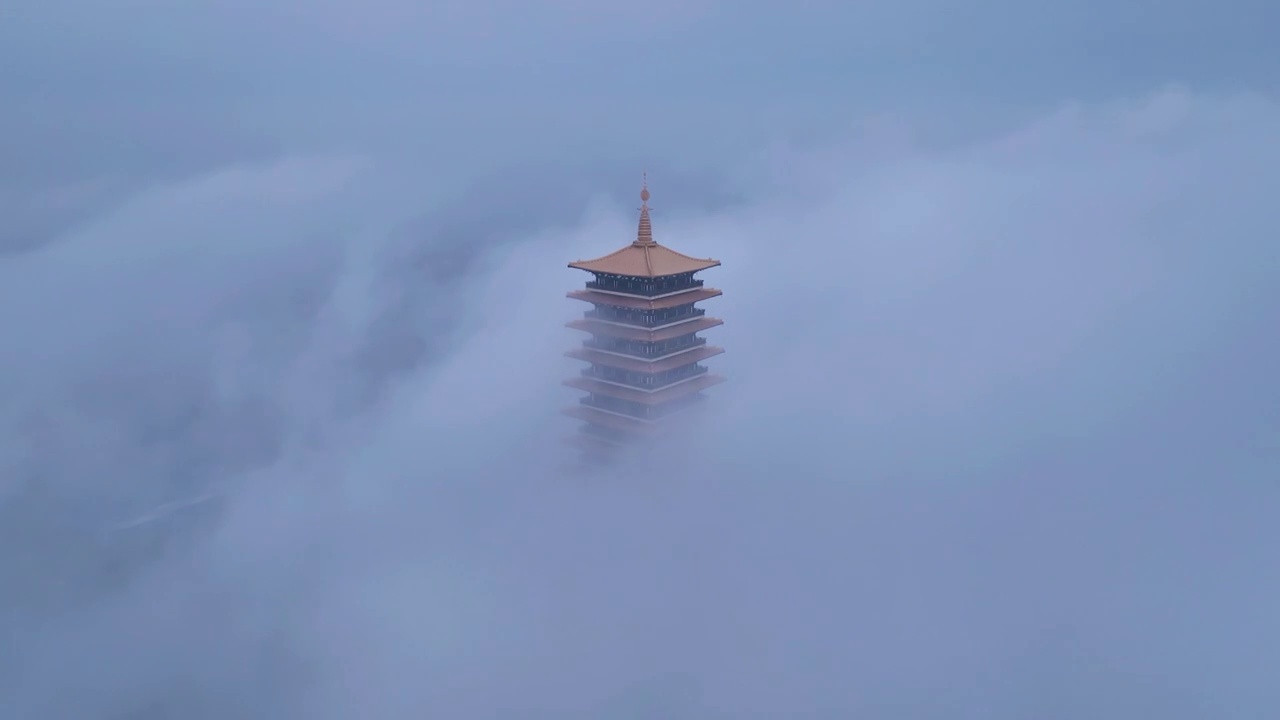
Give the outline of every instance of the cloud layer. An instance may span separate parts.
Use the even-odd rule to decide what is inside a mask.
[[[690,717],[1241,717],[1280,708],[1267,668],[1276,663],[1275,473],[1280,457],[1274,314],[1280,303],[1272,189],[1280,182],[1280,108],[1263,97],[1168,90],[1121,102],[1066,105],[1007,134],[940,148],[914,139],[912,126],[883,120],[822,148],[774,147],[724,169],[738,201],[709,210],[683,205],[652,175],[658,239],[688,253],[719,257],[716,343],[727,346],[712,422],[660,472],[625,466],[609,477],[567,476],[557,437],[571,428],[554,410],[572,395],[557,385],[574,367],[558,354],[578,339],[559,326],[576,311],[562,293],[581,282],[563,263],[609,251],[633,235],[634,214],[607,196],[529,226],[424,223],[403,178],[369,157],[317,156],[238,166],[138,195],[45,248],[4,262],[0,319],[13,348],[3,359],[2,609],[1,715],[17,717]],[[491,213],[519,212],[518,199],[491,197]],[[490,234],[469,245],[465,227]]]

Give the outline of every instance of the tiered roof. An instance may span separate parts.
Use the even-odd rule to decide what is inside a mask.
[[[653,238],[648,201],[650,195],[646,184],[641,193],[642,204],[637,236],[632,243],[610,254],[591,260],[580,260],[569,263],[569,267],[597,273],[637,277],[654,278],[696,272],[721,265],[719,260],[695,258],[678,252],[657,243]]]

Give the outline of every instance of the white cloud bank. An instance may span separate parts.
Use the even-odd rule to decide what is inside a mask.
[[[706,277],[727,294],[713,302],[726,375],[698,457],[674,457],[669,473],[581,479],[560,474],[559,378],[574,370],[558,353],[577,339],[559,326],[576,311],[561,293],[582,281],[563,262],[613,249],[633,234],[633,214],[601,204],[571,233],[548,231],[487,252],[463,287],[431,288],[401,264],[416,253],[387,231],[404,208],[378,187],[378,169],[340,158],[236,170],[147,195],[52,247],[0,265],[4,353],[4,616],[12,658],[0,667],[0,716],[46,718],[201,717],[917,717],[1244,717],[1280,711],[1280,695],[1266,670],[1276,662],[1277,443],[1277,250],[1280,108],[1262,97],[1198,97],[1176,89],[1102,107],[1070,106],[1009,136],[946,151],[856,137],[844,146],[743,164],[752,203],[708,217],[664,217],[661,178],[652,178],[659,241],[725,262]],[[212,489],[224,496],[216,514],[159,548],[110,529],[162,502]],[[405,373],[373,372],[367,358],[385,352],[378,319],[402,308],[418,342],[436,348]],[[111,566],[123,551],[144,559]]]

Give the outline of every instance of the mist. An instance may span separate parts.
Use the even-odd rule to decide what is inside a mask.
[[[327,2],[305,17],[283,1],[245,32],[246,5],[196,5],[185,15],[133,3],[153,24],[34,5],[0,33],[0,63],[24,71],[0,80],[1,146],[0,332],[0,717],[63,719],[342,718],[1272,718],[1280,705],[1270,669],[1280,662],[1280,530],[1278,336],[1280,117],[1260,6],[1198,20],[1188,5],[1151,18],[1117,5],[1110,42],[1084,43],[1085,10],[1001,16],[994,1],[961,18],[914,2],[886,12],[810,5],[790,16],[757,7],[728,19],[715,1],[583,14],[574,2],[508,17],[493,3],[428,11],[386,0],[364,14]],[[724,264],[701,275],[725,293],[706,307],[727,322],[707,335],[728,351],[710,362],[731,381],[714,389],[705,421],[658,462],[571,473],[568,349],[581,339],[562,325],[582,310],[563,295],[586,280],[566,262],[603,255],[634,239],[641,171],[648,170],[657,242]],[[773,26],[795,31],[769,63],[749,53]],[[74,31],[95,23],[117,28],[129,49]],[[1205,52],[1184,63],[1178,38],[1194,38]],[[68,38],[65,53],[45,53],[41,39]]]

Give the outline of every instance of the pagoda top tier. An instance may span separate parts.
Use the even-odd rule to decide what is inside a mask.
[[[569,263],[569,267],[596,273],[636,277],[661,277],[696,272],[721,265],[718,260],[697,258],[685,255],[657,243],[653,238],[649,209],[647,202],[650,196],[646,182],[641,192],[642,203],[636,240],[613,253],[591,260],[581,260]]]

